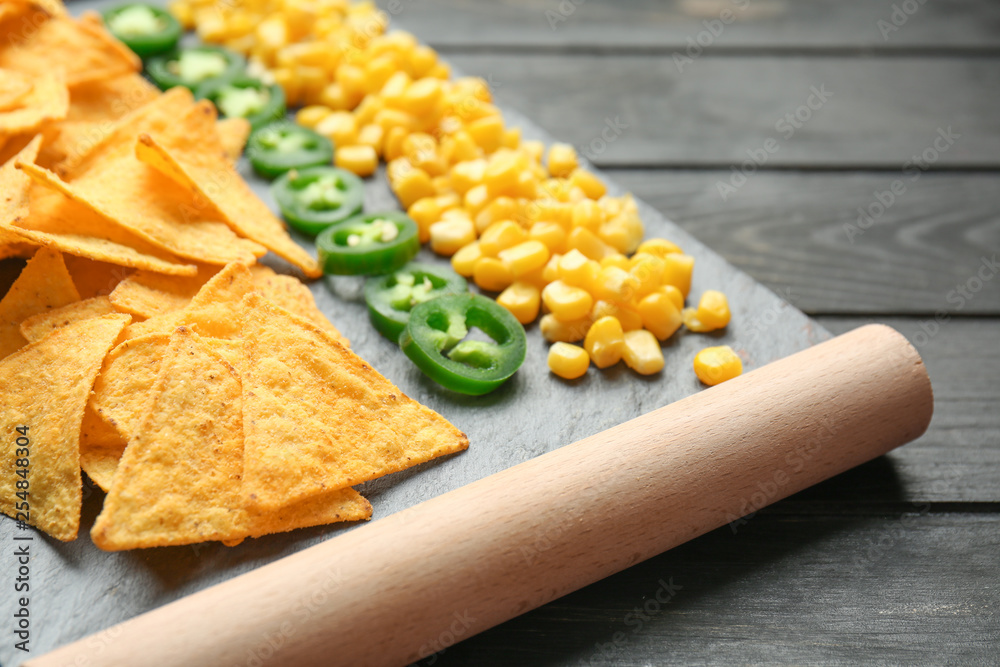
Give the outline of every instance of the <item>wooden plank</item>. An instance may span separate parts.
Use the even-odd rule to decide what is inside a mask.
[[[761,514],[734,531],[723,528],[445,650],[419,665],[549,665],[615,667],[674,664],[994,664],[1000,628],[1000,601],[994,587],[1000,576],[1000,517],[995,514],[933,514],[915,506],[904,513],[862,517],[792,517]]]
[[[966,51],[995,50],[1000,42],[1000,6],[981,0],[962,0],[944,3],[902,3],[898,0],[782,2],[771,0],[692,0],[615,2],[611,0],[547,0],[544,4],[527,0],[507,0],[503,2],[474,2],[470,0],[423,0],[419,2],[380,0],[378,5],[390,12],[400,27],[409,29],[433,46],[446,49],[512,49],[593,51],[631,49],[653,49],[669,51],[684,49],[706,29],[704,22],[727,20],[720,33],[718,23],[708,26],[719,34],[700,38],[714,53],[743,49],[811,51],[834,49],[862,49],[869,51],[893,51],[911,48]],[[894,14],[893,4],[910,11]],[[733,17],[721,13],[730,10]]]
[[[679,71],[669,56],[454,54],[449,58],[462,72],[487,78],[503,105],[518,109],[560,140],[571,142],[601,167],[641,166],[718,168],[728,172],[732,167],[756,172],[757,168],[873,168],[897,171],[927,150],[927,164],[933,168],[1000,168],[1000,117],[995,113],[1000,87],[1000,58],[942,59],[907,57],[870,60],[840,57],[784,57],[727,58],[705,55]],[[938,137],[950,129],[948,141]]]
[[[900,173],[857,172],[853,173],[763,172],[754,175],[735,195],[723,200],[717,186],[729,174],[717,171],[614,170],[609,176],[745,271],[809,314],[862,313],[932,314],[942,308],[953,314],[1000,314],[1000,276],[980,284],[976,274],[1000,249],[1000,175],[993,173],[957,174],[928,172],[915,180]],[[906,188],[899,196],[890,192],[895,180]],[[966,285],[968,299],[955,289]],[[859,208],[869,216],[884,211],[881,216],[863,218]]]

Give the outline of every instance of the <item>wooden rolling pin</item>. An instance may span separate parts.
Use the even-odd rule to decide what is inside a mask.
[[[931,418],[933,399],[928,377],[918,353],[895,330],[874,324],[858,329],[618,426],[354,530],[25,663],[31,667],[75,665],[132,667],[140,663],[168,667],[259,665],[403,665],[630,566],[882,454],[923,434]]]

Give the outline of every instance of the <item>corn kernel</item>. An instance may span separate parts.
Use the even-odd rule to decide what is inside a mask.
[[[502,196],[495,199],[480,210],[476,215],[476,222],[478,230],[483,230],[497,222],[507,220],[512,220],[516,217],[518,210],[517,203],[511,198],[506,196]]]
[[[468,190],[463,197],[463,203],[465,208],[471,215],[476,216],[489,202],[489,196],[485,184],[480,184]],[[477,226],[477,231],[483,232],[485,230]]]
[[[682,312],[685,326],[693,332],[704,333],[723,328],[728,325],[731,316],[727,299],[723,293],[713,290],[708,290],[702,295],[697,308],[685,308]]]
[[[491,153],[497,149],[500,145],[502,140],[504,129],[502,118],[498,115],[480,118],[466,125],[466,130],[476,145],[483,149],[487,153]]]
[[[438,62],[426,72],[424,76],[447,80],[451,77],[451,72],[450,68],[446,63]]]
[[[576,150],[571,145],[567,144],[556,143],[551,146],[548,153],[548,161],[547,165],[550,174],[555,177],[568,177],[577,167],[578,162]]]
[[[513,149],[519,147],[521,139],[521,127],[513,127],[505,130],[502,137],[501,144],[504,147]]]
[[[603,222],[603,212],[600,208],[597,203],[591,200],[584,200],[574,204],[572,208],[572,225],[575,227],[584,227],[596,232],[600,229]]]
[[[709,386],[713,386],[741,375],[743,370],[742,362],[739,356],[728,346],[719,346],[702,349],[695,357],[693,364],[695,372],[700,381]]]
[[[559,264],[563,255],[559,254],[553,253],[549,260],[543,268],[541,274],[541,280],[546,284],[559,279]]]
[[[541,164],[544,153],[544,143],[536,140],[531,140],[527,141],[522,141],[520,145],[521,150],[530,156],[536,164]]]
[[[448,137],[446,137],[451,140],[447,143],[442,139],[442,151],[446,159],[453,164],[466,161],[478,159],[483,155],[483,151],[476,143],[468,132],[461,130]]]
[[[575,227],[569,232],[567,243],[569,248],[578,250],[587,257],[596,261],[600,261],[603,257],[613,254],[618,254],[616,250],[605,243],[592,232],[588,229],[583,227]]]
[[[531,227],[528,234],[529,238],[538,240],[545,244],[552,253],[561,253],[566,250],[567,234],[565,230],[558,223],[552,222],[540,221],[534,223]]]
[[[558,271],[558,279],[569,285],[589,290],[593,289],[600,270],[599,265],[586,257],[578,250],[574,249],[563,255],[559,262]]]
[[[617,253],[616,254],[608,255],[602,258],[599,263],[602,269],[603,268],[614,266],[627,271],[630,269],[630,263],[628,258],[621,254]]]
[[[667,295],[661,292],[655,292],[642,298],[637,305],[637,310],[642,320],[644,327],[650,331],[660,340],[665,340],[674,334],[680,327],[683,322],[681,313]]]
[[[576,168],[570,175],[569,179],[571,184],[581,189],[588,198],[592,200],[598,200],[606,194],[606,187],[594,174],[582,169]]]
[[[502,292],[496,299],[497,303],[512,313],[521,324],[529,324],[537,318],[540,307],[540,289],[536,286],[522,281],[515,281]]]
[[[412,167],[394,179],[390,179],[393,191],[404,208],[408,208],[420,198],[434,196],[436,193],[429,175],[425,171]],[[343,149],[337,151],[338,156]]]
[[[426,45],[420,45],[413,49],[409,62],[412,69],[412,73],[415,78],[427,76],[427,73],[437,64],[437,55],[435,51]]]
[[[660,287],[657,291],[664,293],[668,296],[679,311],[684,308],[684,296],[677,287],[670,285],[665,285]]]
[[[473,277],[476,265],[483,256],[478,241],[475,241],[466,245],[460,249],[452,256],[451,260],[452,268],[460,275],[467,278]]]
[[[549,369],[556,375],[568,380],[578,379],[587,373],[590,363],[590,357],[586,350],[578,346],[565,342],[556,342],[550,347],[547,360]]]
[[[542,297],[546,306],[557,319],[568,322],[585,317],[589,314],[593,304],[593,297],[586,290],[566,284],[562,280],[557,280],[546,286],[542,293]]]
[[[383,108],[376,112],[372,122],[381,126],[387,132],[396,127],[402,128],[408,132],[412,131],[416,124],[415,118],[411,115],[401,110],[389,108]]]
[[[643,328],[643,322],[638,312],[620,304],[604,300],[596,300],[591,311],[591,318],[595,321],[606,316],[612,316],[619,320],[625,332]]]
[[[527,240],[498,252],[498,257],[509,266],[516,279],[537,269],[543,268],[549,259],[550,253],[547,247],[538,240]]]
[[[571,343],[583,340],[593,321],[589,316],[572,321],[564,322],[556,318],[553,314],[549,313],[543,316],[539,323],[539,328],[544,338],[549,342],[567,342]]]
[[[632,330],[624,333],[624,349],[622,355],[628,367],[642,375],[650,375],[660,372],[664,366],[664,358],[662,349],[655,337],[650,331],[643,329]]]
[[[409,85],[402,97],[401,103],[404,109],[417,116],[424,116],[430,113],[439,103],[443,95],[442,82],[435,78],[423,78]]]
[[[332,111],[329,107],[321,105],[311,105],[303,108],[296,113],[295,119],[298,124],[311,129],[315,128],[320,122],[330,115]]]
[[[496,197],[502,194],[508,193],[516,188],[518,184],[518,179],[521,173],[521,166],[519,157],[516,153],[496,154],[489,162],[483,174],[483,181],[487,186],[491,197]]]
[[[694,258],[683,254],[668,254],[663,256],[664,266],[663,283],[666,285],[672,285],[679,289],[683,296],[686,298],[690,291],[691,279],[694,266]]]
[[[435,253],[445,256],[452,256],[460,249],[476,240],[475,228],[470,219],[454,218],[433,223],[430,227],[430,246]]]
[[[514,277],[508,266],[500,260],[494,257],[483,257],[475,264],[473,276],[475,284],[484,290],[498,292],[506,288],[514,282]]]
[[[324,105],[334,110],[346,110],[350,108],[350,103],[340,84],[335,82],[327,85],[321,92],[318,100],[320,104]]]
[[[606,368],[615,364],[621,360],[625,345],[623,327],[616,317],[605,316],[592,324],[585,338],[584,346],[594,364],[599,368]]]
[[[683,251],[675,244],[664,239],[654,238],[642,242],[637,248],[636,253],[645,253],[657,256],[661,258],[669,254],[683,254]]]
[[[352,146],[342,146],[336,150],[334,164],[338,167],[350,171],[356,175],[364,177],[372,174],[377,170],[379,158],[376,152],[372,147],[363,145],[356,145]]]
[[[354,115],[346,111],[337,111],[331,113],[315,126],[315,131],[331,139],[336,147],[347,146],[356,143],[357,133],[357,127]]]
[[[378,93],[386,105],[396,108],[401,108],[406,110],[403,102],[404,94],[411,85],[412,80],[408,73],[404,71],[395,71],[387,80]]]
[[[488,257],[497,257],[500,252],[526,241],[526,234],[521,226],[509,220],[505,220],[491,224],[482,234],[480,241],[483,254]]]
[[[452,166],[449,172],[449,176],[451,188],[458,194],[463,195],[471,189],[482,182],[486,170],[487,164],[485,160],[480,159],[458,162]]]
[[[615,266],[610,266],[601,269],[595,281],[595,296],[607,300],[622,303],[629,303],[638,294],[639,280],[627,271]]]
[[[424,197],[413,203],[407,210],[407,215],[417,223],[419,234],[420,242],[425,243],[430,240],[430,229],[431,225],[439,221],[442,211],[435,197]]]
[[[657,290],[662,284],[665,263],[661,258],[647,254],[636,254],[629,261],[628,271],[638,280],[637,294],[641,296]]]
[[[360,128],[358,132],[357,141],[358,144],[369,146],[374,149],[377,153],[381,153],[384,134],[384,130],[381,126],[373,124],[367,124]]]
[[[383,149],[383,154],[386,161],[392,161],[397,159],[403,155],[402,143],[408,134],[407,129],[400,127],[393,127],[387,130],[383,127],[384,134]]]

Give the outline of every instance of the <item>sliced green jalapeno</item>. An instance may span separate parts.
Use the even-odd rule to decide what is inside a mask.
[[[146,4],[137,3],[121,5],[104,12],[103,17],[108,30],[141,58],[145,59],[151,56],[168,52],[176,48],[182,33],[181,25],[170,13],[160,7]]]
[[[331,226],[319,234],[316,241],[319,260],[325,273],[341,275],[368,275],[390,272],[404,265],[416,255],[420,246],[416,222],[399,211],[358,215]]]
[[[345,170],[333,167],[312,167],[301,170],[291,169],[272,184],[271,190],[285,220],[293,227],[303,233],[314,236],[331,226],[359,214],[363,205],[363,183],[357,176]]]
[[[469,289],[466,280],[450,269],[430,264],[411,262],[394,272],[368,279],[365,285],[365,298],[371,321],[377,330],[391,340],[397,342],[409,319],[411,310],[417,305],[446,294],[466,293]]]
[[[246,62],[243,56],[224,48],[213,46],[197,46],[150,58],[146,65],[146,73],[163,90],[182,85],[193,91],[210,81],[215,83],[233,80],[244,73]]]

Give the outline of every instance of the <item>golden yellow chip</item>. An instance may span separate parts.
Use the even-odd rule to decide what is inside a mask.
[[[79,447],[82,419],[90,390],[105,355],[129,319],[128,315],[108,315],[78,322],[60,330],[0,361],[0,383],[6,394],[0,409],[0,425],[2,460],[0,464],[0,511],[37,527],[59,540],[66,541],[75,539],[79,526],[81,507],[81,485]],[[19,503],[30,505],[30,514],[19,514]]]
[[[250,267],[254,285],[264,296],[275,304],[323,328],[345,347],[350,347],[350,343],[318,308],[310,289],[295,277],[277,274],[268,267],[261,265]]]
[[[240,381],[233,368],[183,327],[173,334],[155,386],[155,394],[136,437],[130,439],[114,476],[112,486],[90,535],[101,549],[112,550],[186,544],[216,539],[231,544],[244,538],[332,522],[368,519],[371,505],[352,489],[344,489],[273,514],[243,509],[240,483],[244,457]]]
[[[11,109],[23,107],[22,102],[33,89],[33,83],[31,77],[9,70],[0,69],[0,111],[6,111]]]
[[[61,254],[46,248],[39,250],[27,264],[8,292],[0,302],[0,358],[6,357],[27,344],[28,340],[21,333],[20,324],[30,317],[63,307],[79,300],[80,296],[67,270]]]
[[[90,406],[101,419],[116,430],[123,439],[127,440],[135,436],[152,395],[153,388],[169,341],[169,333],[155,333],[126,340],[114,348],[105,358],[100,373],[95,381]]]
[[[63,255],[68,270],[80,294],[82,299],[108,296],[118,283],[130,274],[131,270],[120,266],[71,255]]]
[[[56,309],[41,313],[27,318],[20,323],[20,331],[23,337],[29,342],[36,342],[53,331],[64,327],[78,321],[115,313],[117,312],[106,295],[78,301]]]
[[[138,271],[119,283],[110,296],[112,302],[117,309],[145,319],[175,311],[185,307],[212,275],[218,272],[218,266],[200,266],[197,276],[180,278],[145,271]]]
[[[151,133],[140,136],[140,141],[148,150],[140,152],[140,159],[149,160],[152,165],[211,205],[231,228],[241,236],[255,241],[304,271],[307,276],[318,277],[322,274],[317,261],[290,237],[283,224],[257,196],[235,170],[219,140],[215,124],[216,114],[214,106],[208,101],[198,104],[175,123],[161,133]]]
[[[0,135],[6,136],[34,132],[44,124],[65,118],[69,107],[69,93],[65,84],[58,76],[48,75],[32,75],[32,88],[19,103],[17,107],[0,113]]]
[[[85,410],[81,428],[80,447],[80,465],[94,483],[106,492],[110,490],[115,470],[127,444],[114,427],[106,422],[88,405]]]
[[[250,123],[244,118],[226,118],[218,121],[216,127],[220,142],[224,150],[227,161],[232,164],[236,162],[242,153],[245,146],[251,130]]]
[[[140,70],[141,62],[137,56],[100,26],[89,20],[77,20],[64,16],[56,16],[31,26],[30,30],[15,31],[8,34],[0,51],[0,67],[14,70],[33,76],[49,76],[55,71],[64,74],[66,85],[71,87],[111,78]]]
[[[440,415],[414,401],[322,329],[271,304],[256,292],[244,298],[243,333],[246,368],[243,375],[245,446],[244,491],[251,505],[272,510],[332,489],[343,488],[416,465],[436,457],[467,449],[469,439]]]
[[[246,239],[238,238],[224,223],[200,218],[188,192],[158,172],[131,156],[104,161],[99,169],[95,169],[68,184],[52,172],[35,165],[19,161],[15,164],[37,182],[58,191],[101,216],[113,222],[161,250],[182,258],[208,264],[224,264],[240,261],[250,264],[267,252],[264,247]]]

